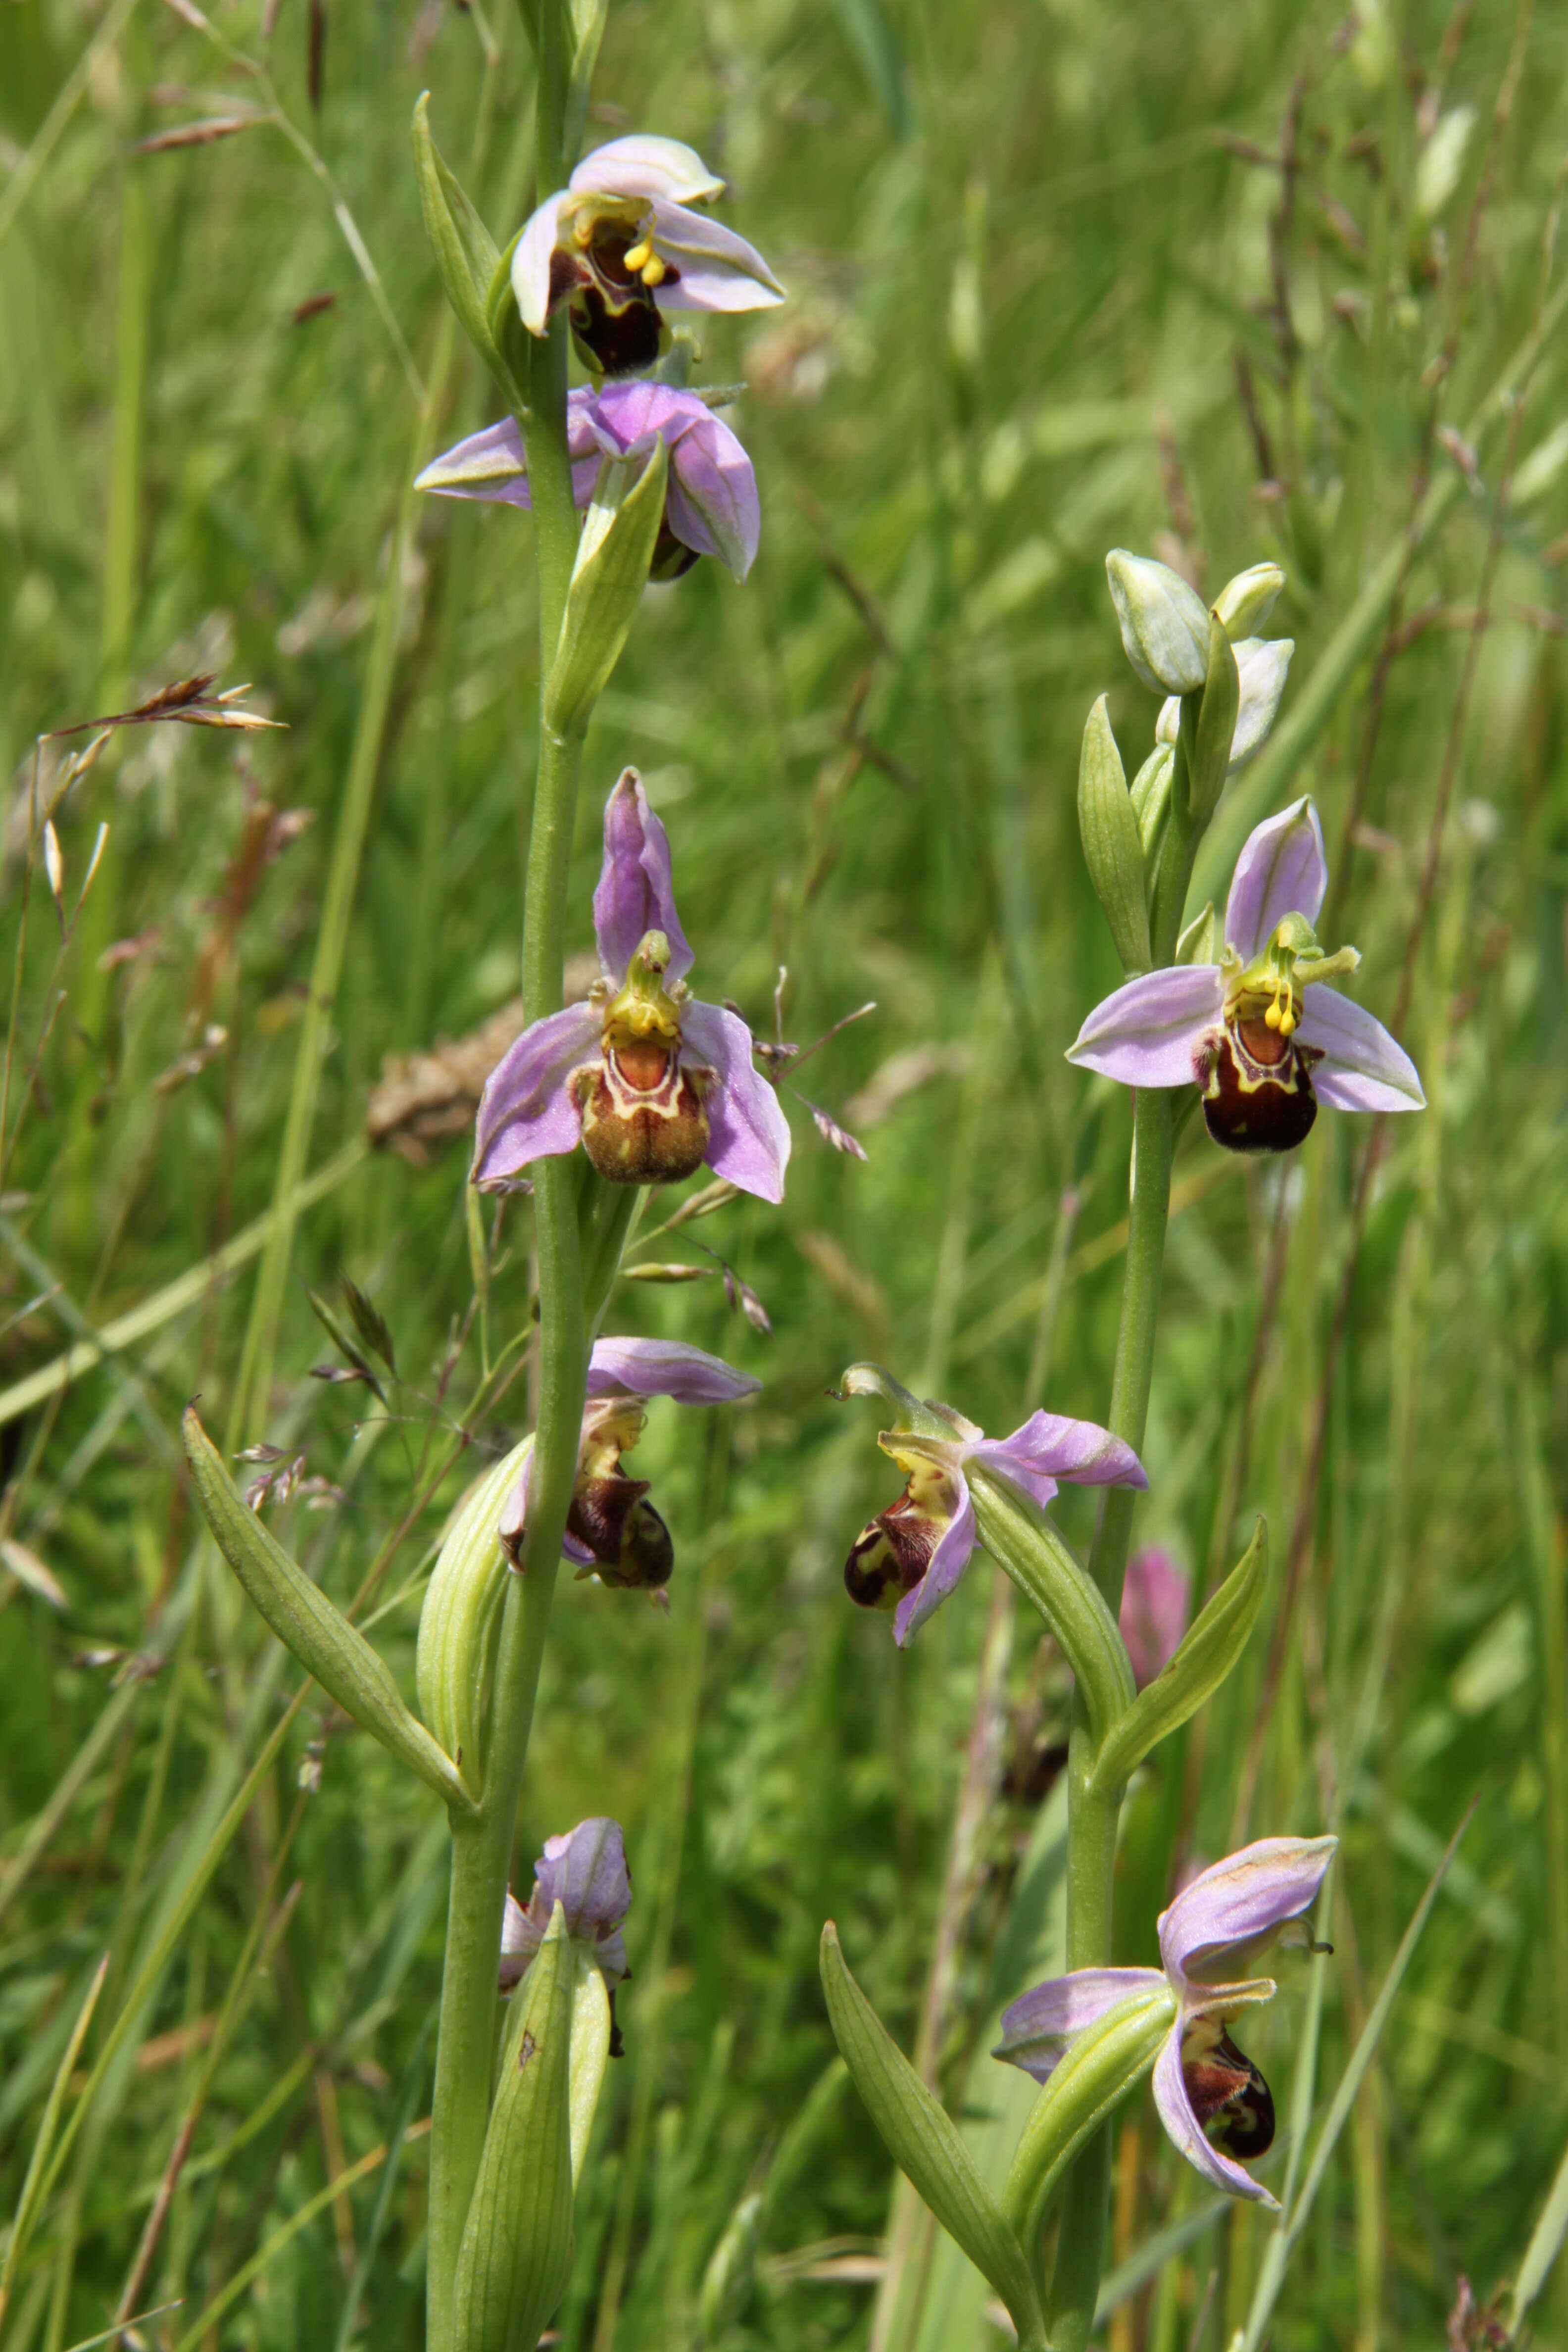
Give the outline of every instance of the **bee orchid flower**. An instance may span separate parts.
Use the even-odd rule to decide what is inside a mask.
[[[1044,2082],[1075,2040],[1130,1995],[1166,1989],[1171,2000],[1172,2026],[1153,2066],[1154,2098],[1164,2129],[1185,2158],[1214,2187],[1272,2208],[1277,2201],[1237,2159],[1264,2156],[1274,2139],[1274,2109],[1267,2081],[1230,2038],[1228,2024],[1241,2011],[1271,1999],[1277,1984],[1250,1973],[1269,1946],[1285,1941],[1311,1945],[1303,1920],[1317,1896],[1338,1840],[1329,1835],[1312,1840],[1279,1838],[1258,1841],[1200,1874],[1158,1919],[1162,1969],[1101,1968],[1080,1969],[1034,1988],[1003,2013],[1003,2042],[993,2054]]]
[[[630,1906],[632,1893],[621,1825],[610,1817],[593,1817],[567,1832],[550,1837],[535,1864],[534,1883],[528,1906],[520,1905],[509,1889],[505,1897],[499,1988],[508,1993],[521,1981],[543,1941],[557,1900],[563,1906],[567,1936],[592,1946],[594,1957],[611,1990],[628,1971],[621,1927]]]
[[[613,1587],[645,1591],[662,1604],[674,1564],[672,1539],[661,1516],[647,1501],[648,1483],[623,1475],[620,1458],[637,1444],[646,1425],[645,1401],[657,1396],[695,1405],[730,1402],[760,1390],[761,1381],[688,1343],[634,1338],[596,1339],[590,1359],[576,1479],[563,1543],[563,1556],[577,1564],[579,1578],[593,1577]],[[500,1545],[514,1567],[521,1566],[533,1444],[530,1438],[519,1450],[517,1474],[496,1528]]]
[[[552,313],[567,303],[578,343],[596,372],[617,376],[651,366],[660,354],[666,313],[742,311],[775,305],[784,292],[759,252],[735,233],[696,208],[722,194],[723,184],[689,146],[666,138],[637,134],[610,142],[582,159],[564,189],[549,195],[528,220],[513,253],[511,281],[522,323],[532,335],[543,337]]]
[[[1008,1437],[994,1441],[951,1407],[931,1402],[921,1404],[876,1365],[856,1365],[844,1375],[842,1395],[879,1394],[895,1405],[900,1426],[879,1434],[878,1444],[907,1475],[903,1493],[894,1504],[867,1523],[852,1548],[845,1570],[846,1589],[858,1606],[894,1611],[894,1640],[902,1647],[956,1587],[980,1540],[965,1469],[970,1465],[1001,1476],[1043,1508],[1056,1496],[1058,1481],[1147,1487],[1146,1476],[1131,1447],[1099,1425],[1037,1412]]]
[[[752,465],[737,436],[696,393],[656,381],[638,381],[574,389],[568,396],[568,438],[575,504],[584,509],[591,502],[602,462],[649,456],[661,438],[671,453],[665,515],[651,569],[654,579],[673,579],[704,555],[720,558],[738,581],[743,581],[756,555],[760,534],[760,503]],[[414,487],[427,493],[531,507],[525,444],[517,422],[509,418],[468,436],[424,468]]]
[[[1403,1112],[1425,1108],[1421,1081],[1409,1056],[1374,1017],[1327,982],[1355,971],[1361,957],[1352,947],[1324,954],[1313,931],[1328,881],[1321,824],[1310,798],[1303,798],[1255,829],[1237,859],[1226,907],[1219,961],[1182,962],[1132,978],[1093,1010],[1068,1055],[1068,1060],[1132,1087],[1198,1087],[1210,1134],[1222,1146],[1240,1152],[1280,1152],[1298,1147],[1314,1124],[1320,1101],[1351,1112]]]
[[[471,1181],[482,1190],[505,1190],[533,1161],[584,1148],[598,1172],[615,1183],[678,1182],[704,1163],[717,1175],[772,1203],[782,1200],[790,1130],[773,1087],[753,1067],[752,1034],[738,1013],[692,998],[683,981],[694,960],[675,908],[668,838],[636,772],[627,769],[605,803],[604,863],[593,903],[595,934],[604,973],[586,1001],[531,1023],[491,1074],[480,1101]]]

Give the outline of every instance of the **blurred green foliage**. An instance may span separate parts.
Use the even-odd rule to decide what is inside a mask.
[[[1274,2340],[1358,2347],[1439,2341],[1461,2272],[1483,2303],[1517,2268],[1568,2127],[1568,1777],[1563,1608],[1568,1460],[1563,565],[1568,492],[1560,332],[1474,451],[1466,431],[1557,286],[1568,31],[1557,12],[1359,1],[632,0],[611,16],[590,136],[637,125],[693,140],[791,289],[763,318],[704,323],[703,377],[749,383],[738,421],[764,502],[755,573],[738,592],[713,564],[647,598],[590,737],[574,873],[576,945],[588,947],[599,807],[623,761],[641,767],[668,827],[704,995],[731,995],[764,1034],[781,964],[785,1034],[806,1042],[871,997],[801,1085],[864,1139],[865,1165],[831,1150],[795,1104],[797,1154],[779,1213],[738,1202],[652,1245],[705,1270],[689,1285],[626,1285],[617,1326],[686,1337],[761,1373],[754,1408],[705,1416],[657,1408],[636,1468],[652,1481],[679,1549],[668,1618],[595,1584],[557,1603],[517,1852],[592,1811],[623,1818],[633,1861],[626,2057],[611,2073],[560,2326],[576,2352],[695,2345],[809,2347],[867,2341],[889,2168],[828,2039],[815,1954],[835,1916],[851,1964],[980,2139],[1016,2094],[982,2058],[985,2021],[1060,1922],[1054,1759],[1064,1671],[1014,1625],[984,1562],[907,1655],[840,1586],[847,1547],[893,1495],[870,1420],[823,1392],[868,1353],[995,1431],[1051,1408],[1099,1418],[1114,1339],[1129,1104],[1069,1070],[1061,1052],[1116,963],[1083,872],[1073,813],[1079,738],[1107,688],[1130,773],[1152,737],[1154,705],[1127,676],[1101,571],[1121,542],[1177,562],[1209,590],[1270,554],[1298,645],[1287,719],[1364,583],[1393,551],[1399,591],[1280,792],[1311,789],[1335,872],[1327,929],[1364,951],[1363,1000],[1398,1021],[1432,1108],[1378,1138],[1326,1114],[1282,1169],[1224,1160],[1191,1125],[1182,1144],[1140,1529],[1210,1588],[1270,1517],[1274,1586],[1233,1683],[1134,1792],[1119,1895],[1124,1958],[1148,1957],[1174,1869],[1249,1836],[1340,1826],[1321,2097],[1327,2097],[1437,1853],[1472,1796],[1479,1807],[1297,2261]],[[310,1697],[216,1857],[207,1850],[283,1708],[293,1672],[200,1538],[174,1436],[193,1391],[231,1452],[267,1444],[323,1485],[268,1507],[269,1524],[345,1604],[377,1569],[374,1634],[409,1692],[420,1579],[475,1457],[456,1442],[480,1373],[460,1136],[425,1163],[351,1150],[258,1289],[254,1253],[226,1285],[199,1269],[269,1210],[290,1102],[314,1169],[353,1145],[384,1057],[453,1038],[516,990],[520,884],[537,693],[525,518],[434,500],[412,510],[417,459],[492,413],[479,365],[457,352],[423,244],[407,121],[421,88],[444,149],[503,243],[531,195],[531,71],[521,26],[435,0],[16,0],[0,13],[0,772],[7,777],[5,950],[16,970],[5,1110],[1,1374],[10,1383],[197,1269],[179,1313],[0,1427],[0,2115],[13,2210],[47,2095],[100,1955],[112,1955],[82,2067],[119,2047],[41,2209],[5,2343],[64,2352],[118,2315],[184,2297],[147,2342],[272,2347],[417,2344],[424,2146],[322,2195],[427,2108],[430,2013],[439,1979],[445,1829],[423,1793]],[[68,908],[110,832],[67,942],[28,809],[90,738],[34,740],[199,670],[251,692],[288,732],[117,733],[54,808]],[[1243,2211],[1178,2253],[1110,2322],[1116,2352],[1215,2343],[1243,2321],[1267,2223]],[[1114,2248],[1197,2208],[1142,2102],[1120,2142]],[[331,1347],[303,1286],[353,1280],[385,1318],[402,1380],[311,1379]],[[484,1209],[492,1355],[529,1307],[526,1206]],[[940,2249],[924,2345],[996,2342]],[[1301,1977],[1286,1984],[1254,2053],[1284,2094],[1301,2021]],[[340,978],[310,1003],[334,843],[349,913]],[[186,2114],[196,2116],[154,2252],[136,2246]],[[527,1423],[517,1381],[468,1431],[488,1454]],[[708,1244],[756,1290],[770,1340],[729,1306]],[[344,834],[345,778],[374,787],[363,856]],[[905,2217],[892,2241],[901,2293],[928,2275]],[[181,124],[248,119],[203,142],[145,148]],[[1568,2302],[1535,2308],[1543,2341],[1568,2344]],[[216,1870],[159,1959],[193,1872]]]

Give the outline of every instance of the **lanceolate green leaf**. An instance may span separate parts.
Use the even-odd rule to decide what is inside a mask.
[[[472,1801],[454,1764],[407,1706],[385,1662],[280,1547],[237,1492],[192,1406],[183,1416],[183,1433],[199,1501],[216,1540],[255,1605],[278,1637],[339,1705],[417,1774],[443,1801],[469,1810]]]
[[[1139,1762],[1163,1738],[1188,1720],[1224,1681],[1237,1663],[1257,1621],[1268,1579],[1267,1524],[1259,1516],[1252,1542],[1240,1562],[1205,1606],[1161,1674],[1143,1689],[1106,1736],[1089,1780],[1090,1788],[1101,1793],[1123,1786]]]
[[[424,221],[445,291],[461,327],[491,371],[514,413],[524,413],[522,394],[501,352],[488,316],[487,300],[500,258],[493,239],[437,148],[428,122],[429,92],[425,92],[415,105],[412,129],[415,163]]]
[[[821,1971],[829,2018],[840,2052],[885,2145],[930,2210],[997,2292],[1016,2323],[1021,2347],[1039,2352],[1044,2344],[1043,2323],[1035,2283],[1017,2238],[980,2176],[973,2158],[948,2116],[888,2034],[847,1969],[833,1922],[828,1922],[821,1938]]]

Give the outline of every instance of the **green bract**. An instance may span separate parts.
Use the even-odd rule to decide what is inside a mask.
[[[1151,959],[1143,855],[1139,828],[1118,747],[1108,717],[1104,695],[1095,704],[1084,729],[1078,788],[1079,823],[1086,863],[1125,971],[1130,975],[1148,970]]]

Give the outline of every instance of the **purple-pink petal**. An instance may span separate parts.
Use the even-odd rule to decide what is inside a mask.
[[[688,1404],[724,1403],[761,1390],[761,1381],[725,1363],[721,1359],[686,1342],[614,1336],[595,1340],[591,1356],[585,1392],[591,1397],[620,1394],[644,1397],[667,1396]]]
[[[1132,1447],[1100,1425],[1037,1411],[1021,1427],[1003,1441],[987,1441],[973,1449],[973,1458],[1023,1482],[1029,1477],[1147,1488],[1148,1479]]]
[[[414,487],[421,491],[460,499],[506,503],[529,509],[531,502],[523,440],[516,422],[509,417],[469,436],[435,459],[417,477]],[[589,504],[598,473],[601,454],[591,413],[592,394],[584,390],[569,394],[568,445],[573,462],[574,499],[579,508]]]
[[[624,982],[631,958],[647,931],[663,931],[671,951],[665,977],[667,985],[681,979],[693,964],[693,955],[679,921],[674,899],[670,853],[665,827],[651,809],[638,772],[626,768],[605,804],[603,867],[593,902],[595,936],[602,962],[616,983]]]
[[[701,554],[718,556],[739,582],[744,580],[756,555],[760,536],[760,500],[752,465],[740,439],[720,417],[705,410],[674,448],[667,494],[667,519],[676,537]]]
[[[1204,1871],[1178,1895],[1158,1921],[1159,1944],[1167,1973],[1179,1987],[1202,1972],[1210,1981],[1227,1981],[1236,1972],[1232,1962],[1244,1965],[1249,1948],[1266,1941],[1283,1925],[1304,1915],[1314,1902],[1338,1842],[1332,1835],[1310,1840],[1286,1837],[1259,1840]]]
[[[1195,1056],[1206,1035],[1220,1023],[1224,986],[1218,966],[1196,965],[1156,970],[1126,982],[1090,1012],[1066,1058],[1131,1087],[1169,1087],[1195,1083]]]
[[[1247,963],[1259,954],[1278,923],[1288,914],[1299,914],[1314,925],[1327,888],[1326,859],[1319,816],[1310,797],[1304,797],[1255,829],[1241,851],[1234,873],[1226,912],[1225,940]]]
[[[1311,1069],[1311,1084],[1320,1099],[1342,1109],[1368,1112],[1402,1112],[1424,1108],[1426,1100],[1417,1071],[1401,1046],[1369,1012],[1324,983],[1308,986],[1303,994],[1303,1016],[1297,1034],[1300,1043],[1323,1052],[1324,1061]]]
[[[972,1501],[962,1474],[954,1474],[958,1493],[955,1512],[939,1538],[920,1583],[900,1601],[893,1620],[896,1644],[905,1647],[919,1626],[932,1615],[958,1583],[979,1540]]]
[[[1205,2133],[1192,2107],[1182,2066],[1182,2022],[1179,2017],[1156,2062],[1153,2076],[1153,2093],[1157,2108],[1167,2134],[1194,2168],[1215,2187],[1237,2197],[1274,2208],[1278,2201],[1242,2165],[1215,2147]]]
[[[499,1189],[533,1160],[573,1151],[581,1138],[580,1118],[565,1088],[570,1071],[598,1053],[601,1017],[590,1004],[574,1004],[529,1025],[502,1058],[486,1084],[478,1116],[475,1156],[469,1179],[481,1189]]]
[[[1042,1983],[1008,2006],[1002,2017],[1003,2040],[992,2054],[1017,2066],[1041,2083],[1047,2080],[1072,2041],[1130,1995],[1160,1990],[1166,1982],[1162,1972],[1142,1968],[1082,1969]]]
[[[535,1879],[546,1907],[546,1918],[557,1899],[563,1903],[569,1934],[590,1940],[620,1927],[631,1904],[631,1886],[620,1825],[611,1817],[592,1817],[567,1832],[548,1839],[535,1867]]]
[[[710,413],[697,394],[652,379],[632,379],[606,383],[592,399],[591,420],[596,428],[600,448],[610,457],[649,453],[658,438],[674,447]]]
[[[694,1000],[681,1006],[683,1060],[712,1067],[720,1081],[704,1102],[710,1128],[706,1163],[714,1174],[775,1205],[783,1199],[784,1172],[790,1151],[790,1130],[773,1087],[753,1068],[752,1034],[742,1019],[723,1008]]]
[[[1155,1679],[1178,1648],[1187,1625],[1190,1603],[1188,1580],[1166,1550],[1153,1546],[1135,1553],[1128,1564],[1120,1609],[1120,1628],[1129,1656],[1139,1690]]]

